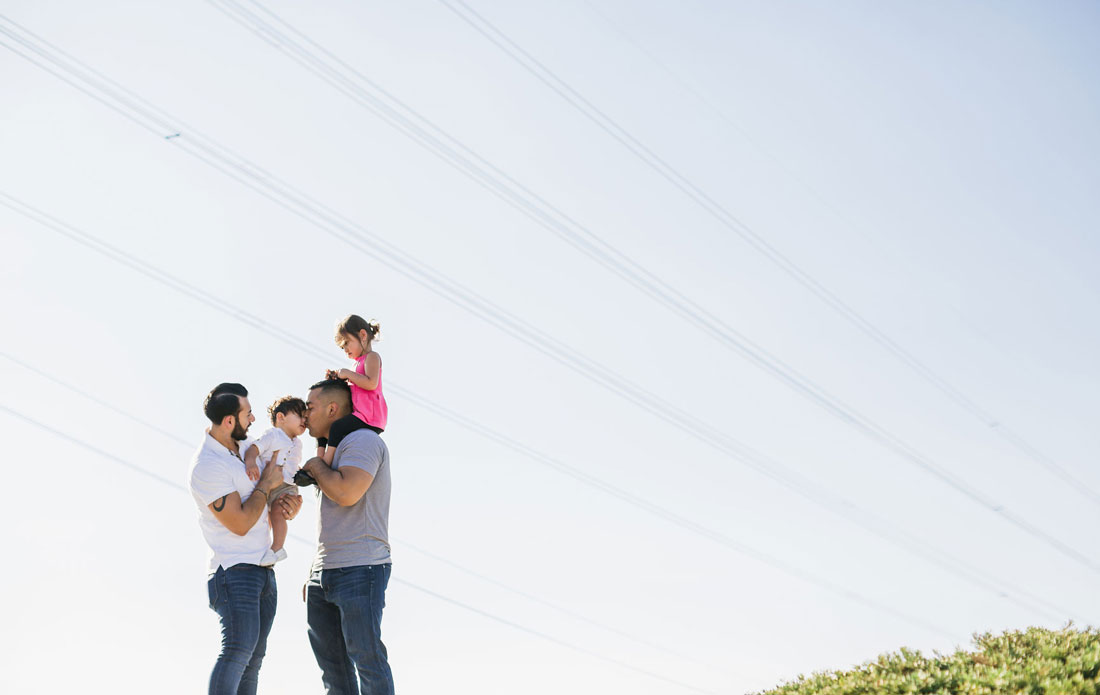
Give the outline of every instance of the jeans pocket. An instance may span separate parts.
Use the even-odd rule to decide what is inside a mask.
[[[224,597],[224,592],[219,592],[219,585],[224,578],[224,571],[220,566],[215,573],[208,579],[208,593],[209,607],[213,610],[217,611],[217,605],[220,598]]]

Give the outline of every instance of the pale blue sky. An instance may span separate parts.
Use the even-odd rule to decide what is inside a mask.
[[[346,361],[330,339],[334,320],[351,311],[380,319],[392,417],[394,577],[603,656],[709,692],[748,692],[815,669],[845,667],[901,646],[948,650],[978,631],[1100,620],[1095,573],[967,500],[811,403],[548,233],[203,1],[147,3],[7,3],[2,13],[474,292],[486,297],[666,402],[923,541],[1066,609],[1055,616],[1027,609],[930,564],[825,511],[329,236],[16,56],[0,49],[0,189],[215,295],[329,354],[325,362],[156,284],[0,205],[6,353],[198,445],[203,393],[223,379],[245,382],[258,411]],[[577,2],[550,4],[470,2],[478,12],[856,311],[1075,477],[1097,490],[1098,280],[1098,11],[1092,4],[836,3]],[[1097,505],[1067,487],[823,304],[436,1],[264,4],[453,136],[829,393],[1045,533],[1096,562]],[[11,598],[0,647],[6,678],[19,693],[52,692],[59,663],[97,692],[200,691],[217,649],[217,617],[205,606],[204,549],[188,496],[0,412],[0,432],[21,482],[10,505],[12,566],[0,585]],[[679,692],[687,689],[542,640],[394,582],[383,627],[402,692]],[[0,357],[5,405],[182,485],[189,450]],[[538,465],[399,396],[402,388],[837,586],[931,623],[934,631],[841,598]],[[297,595],[311,549],[298,543],[278,571],[282,599],[262,680],[264,693],[314,692],[319,684]],[[505,591],[413,550],[414,546],[691,659],[655,649]],[[291,533],[312,537],[314,506],[310,500]]]

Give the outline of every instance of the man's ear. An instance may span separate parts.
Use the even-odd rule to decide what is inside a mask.
[[[229,423],[229,426],[231,429],[236,427],[236,415],[227,415],[222,421],[221,425],[225,426],[228,419]]]

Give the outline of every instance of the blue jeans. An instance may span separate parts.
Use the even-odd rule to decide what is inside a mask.
[[[239,564],[226,569],[219,567],[208,583],[210,607],[220,616],[222,635],[221,652],[211,674],[209,685],[209,695],[256,695],[258,680],[258,674],[266,649],[266,642],[276,613],[277,599],[275,576],[272,569],[248,564]]]
[[[386,589],[391,571],[391,563],[317,570],[312,573],[307,588],[307,608],[308,636],[321,672],[327,695],[394,695],[394,685],[385,647],[381,640],[381,624]]]

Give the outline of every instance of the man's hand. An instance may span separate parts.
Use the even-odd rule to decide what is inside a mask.
[[[316,480],[315,468],[318,464],[324,467],[324,461],[321,454],[307,461],[301,466],[300,470],[304,471]]]
[[[277,507],[285,519],[290,520],[296,517],[301,508],[304,499],[299,495],[288,494],[280,495],[277,501]]]
[[[354,504],[366,493],[373,481],[373,476],[362,469],[357,467],[352,467],[333,469],[320,456],[309,460],[301,468],[312,476],[323,494],[340,506],[349,506]]]
[[[282,482],[282,469],[272,461],[270,464],[266,465],[261,474],[255,488],[261,490],[265,493],[269,493]]]

